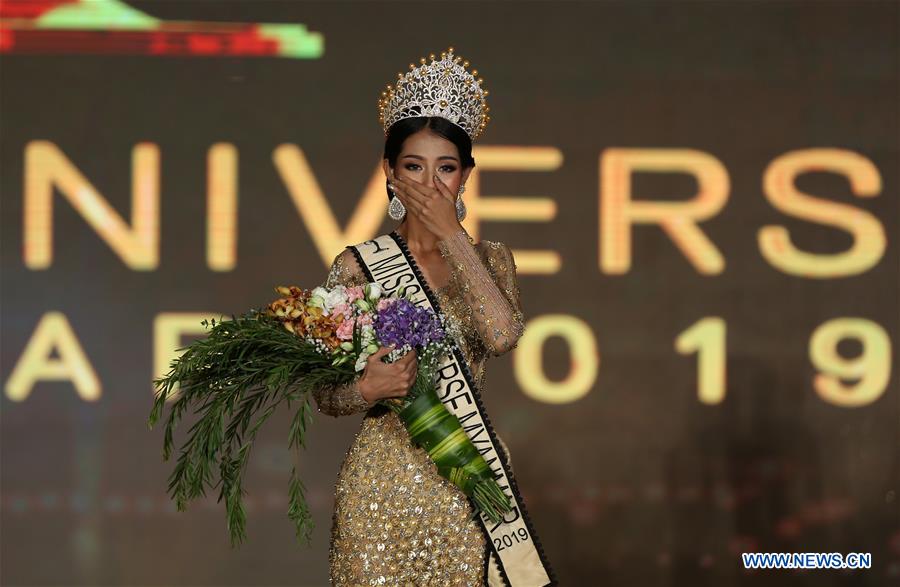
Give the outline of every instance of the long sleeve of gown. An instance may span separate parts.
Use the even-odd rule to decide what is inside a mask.
[[[466,230],[461,229],[451,237],[437,241],[441,256],[450,264],[451,280],[455,280],[466,303],[473,309],[473,316],[486,351],[489,355],[498,356],[516,347],[524,329],[524,316],[521,308],[517,274],[513,256],[508,246],[501,242],[484,240],[476,246]]]
[[[334,417],[353,414],[365,411],[374,405],[363,398],[358,386],[360,375],[351,382],[345,385],[333,386],[320,386],[312,392],[320,412]],[[342,253],[338,254],[333,262],[323,287],[330,289],[339,284],[349,287],[366,283],[365,276],[349,249],[345,249]]]

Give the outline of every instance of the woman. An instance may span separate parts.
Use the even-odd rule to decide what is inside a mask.
[[[440,475],[425,450],[414,446],[396,413],[375,404],[380,399],[405,396],[417,376],[415,352],[389,365],[380,360],[390,349],[383,348],[369,357],[363,375],[348,386],[316,390],[315,397],[321,413],[337,416],[367,412],[342,466],[336,486],[330,556],[331,580],[336,585],[482,585],[487,578],[493,585],[500,567],[488,564],[489,542],[464,493]],[[444,317],[459,327],[457,343],[479,389],[483,388],[485,359],[513,350],[524,329],[515,264],[509,248],[501,242],[483,240],[476,245],[460,223],[466,212],[460,198],[475,162],[472,156],[472,138],[479,135],[486,121],[483,97],[458,97],[462,115],[422,115],[428,108],[409,109],[407,104],[430,92],[425,76],[407,74],[421,85],[390,93],[393,100],[384,99],[381,118],[386,134],[383,167],[388,183],[389,215],[401,221],[393,232],[407,249]],[[330,288],[340,284],[349,287],[370,281],[351,246],[335,257],[324,286]],[[433,64],[456,63],[450,48],[437,63],[432,55]],[[466,72],[456,80],[463,89],[464,83]]]

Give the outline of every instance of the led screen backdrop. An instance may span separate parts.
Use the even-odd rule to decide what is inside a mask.
[[[172,464],[161,461],[162,429],[147,430],[154,378],[178,348],[202,332],[202,318],[246,310],[272,299],[274,284],[318,285],[341,247],[391,230],[380,162],[383,137],[375,109],[379,92],[412,62],[452,45],[486,80],[492,119],[474,153],[477,168],[468,184],[466,229],[477,239],[503,240],[514,252],[528,328],[515,351],[489,362],[483,398],[506,444],[536,528],[563,585],[885,585],[900,580],[898,332],[898,46],[900,10],[895,2],[564,2],[482,3],[227,1],[7,1],[0,5],[0,190],[2,194],[2,583],[11,585],[325,585],[333,484],[360,417],[316,417],[309,447],[297,458],[285,449],[291,413],[277,413],[257,441],[247,475],[248,540],[236,551],[228,546],[224,511],[213,495],[178,514],[165,492]],[[739,554],[750,551],[872,553],[869,570],[745,571]],[[306,479],[317,525],[311,548],[297,546],[286,512],[288,476],[295,461]]]

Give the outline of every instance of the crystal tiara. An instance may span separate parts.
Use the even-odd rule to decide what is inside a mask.
[[[418,68],[411,62],[407,74],[398,73],[395,85],[387,84],[378,101],[379,119],[386,135],[392,124],[404,118],[424,116],[435,116],[444,118],[462,128],[473,141],[481,135],[490,118],[486,98],[489,92],[481,88],[483,78],[476,78],[478,71],[474,68],[471,73],[466,70],[470,63],[453,54],[453,46],[444,51],[437,60],[434,54],[429,54],[430,64],[422,56]]]

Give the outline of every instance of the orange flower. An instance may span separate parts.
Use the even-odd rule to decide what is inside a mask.
[[[332,349],[338,348],[341,342],[336,333],[338,327],[344,320],[344,316],[340,314],[325,316],[323,308],[306,305],[312,295],[311,291],[294,286],[276,286],[275,291],[283,296],[273,301],[267,306],[266,313],[279,319],[282,323],[285,329],[299,336],[311,336],[322,340],[324,344]]]
[[[266,309],[266,314],[275,317],[282,319],[283,321],[296,320],[302,317],[306,310],[306,305],[311,295],[311,291],[294,286],[277,286],[274,291],[285,296],[271,302]],[[288,329],[294,332],[298,332],[297,323],[292,329]],[[305,333],[305,326],[303,330]]]

